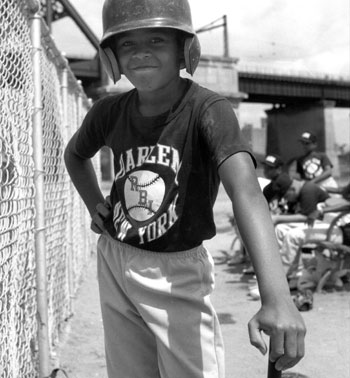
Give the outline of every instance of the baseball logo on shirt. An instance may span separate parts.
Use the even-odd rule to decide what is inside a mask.
[[[156,214],[163,201],[165,193],[165,183],[158,173],[147,170],[141,170],[130,173],[125,181],[124,190],[125,206],[130,216],[135,220],[140,222],[149,220]]]
[[[318,176],[322,173],[323,169],[322,171],[321,161],[319,159],[313,158],[304,162],[304,166],[303,166],[305,173],[306,177],[311,179]]]

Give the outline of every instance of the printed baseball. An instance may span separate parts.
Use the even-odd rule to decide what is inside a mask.
[[[165,193],[165,184],[163,179],[156,172],[145,170],[139,170],[141,171],[136,171],[129,174],[125,182],[124,191],[126,209],[128,213],[134,220],[142,222],[151,219],[157,212],[163,201]]]

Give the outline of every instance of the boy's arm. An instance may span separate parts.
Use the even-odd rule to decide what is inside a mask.
[[[315,177],[311,180],[309,181],[316,183],[322,182],[324,180],[332,176],[332,170],[333,166],[327,154],[323,153],[319,153],[320,159],[321,157],[323,171],[320,175]]]
[[[263,331],[271,337],[271,359],[276,362],[276,369],[281,370],[294,366],[304,356],[304,348],[305,326],[302,318],[292,300],[285,273],[282,265],[273,225],[267,204],[260,190],[252,160],[248,153],[243,152],[232,155],[219,166],[219,174],[226,191],[231,200],[236,221],[245,246],[249,254],[257,277],[262,304],[261,308],[249,323],[249,334],[252,345],[256,346],[263,354],[268,350],[260,332]]]
[[[328,165],[324,167],[324,171],[318,176],[312,179],[311,182],[318,183],[332,176],[332,167],[329,165]]]
[[[75,153],[75,143],[76,133],[68,143],[64,153],[64,158],[67,170],[75,187],[83,200],[92,218],[96,212],[97,205],[104,202],[104,198],[100,188],[98,182],[94,168],[90,159],[83,159]]]
[[[308,219],[307,216],[300,214],[280,214],[276,215],[271,215],[272,220],[274,225],[276,225],[282,223],[302,222],[304,222],[306,223]]]

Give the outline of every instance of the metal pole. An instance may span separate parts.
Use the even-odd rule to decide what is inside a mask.
[[[40,62],[41,50],[41,18],[38,13],[41,5],[37,4],[37,7],[32,7],[33,13],[30,18],[31,22],[31,36],[33,53],[32,54],[33,73],[34,95],[33,124],[33,146],[34,168],[35,200],[35,208],[36,212],[35,219],[35,242],[36,264],[36,289],[37,309],[39,362],[39,378],[44,378],[49,376],[50,355],[48,326],[47,289],[46,251],[45,232],[44,193],[44,176],[43,161],[42,138],[42,104],[41,81],[41,66]],[[33,1],[30,2],[35,5]]]
[[[68,245],[67,252],[67,270],[68,282],[69,298],[69,302],[70,316],[73,312],[73,299],[74,295],[73,274],[73,246],[72,223],[72,213],[68,215],[67,234]],[[63,122],[63,126],[66,131],[67,141],[71,136],[70,128],[68,121],[68,72],[67,65],[68,67],[68,62],[66,58],[64,58],[66,63],[62,69],[61,89],[62,103],[62,108],[63,112],[62,116]],[[70,212],[72,212],[72,196],[70,195],[69,205],[68,207]],[[64,53],[61,54],[64,56]]]
[[[48,26],[50,33],[52,30],[52,19],[53,11],[52,4],[52,0],[47,0],[46,3],[47,11],[46,18],[46,22]]]
[[[223,16],[223,20],[224,38],[224,57],[229,57],[229,53],[228,38],[227,18],[227,16],[226,15]]]
[[[228,36],[227,17],[228,16],[224,15],[223,16],[207,25],[201,28],[196,30],[197,34],[209,31],[216,29],[220,27],[223,27],[223,32],[224,52],[224,57],[229,57],[229,51]],[[217,25],[216,25],[218,21],[222,21],[223,22]]]

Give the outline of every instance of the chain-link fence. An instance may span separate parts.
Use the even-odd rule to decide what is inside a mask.
[[[33,18],[36,2],[32,0],[0,0],[0,241],[0,378],[32,378],[40,376],[40,354],[52,356],[65,322],[72,313],[71,302],[95,241],[89,230],[89,218],[85,208],[71,184],[63,163],[63,151],[67,141],[80,124],[90,104],[81,87],[71,72],[67,63],[55,46],[44,22],[39,18],[39,68],[35,68],[34,60],[35,50],[33,43]],[[40,351],[40,339],[46,335],[39,332],[44,322],[38,304],[39,290],[43,286],[45,290],[47,321],[47,351]],[[40,214],[40,200],[43,206],[44,228],[39,230],[37,219]],[[44,250],[38,251],[37,237],[42,232],[44,236]],[[34,156],[37,152],[42,158],[42,172],[38,167]],[[38,283],[38,272],[44,272],[46,279]],[[39,88],[35,82],[35,74],[40,76]],[[43,190],[40,194],[39,178],[42,178]],[[40,252],[44,257],[44,265],[40,260]]]

